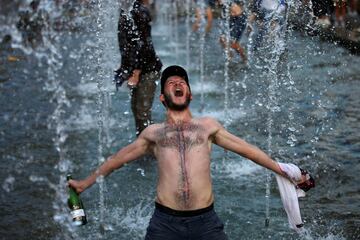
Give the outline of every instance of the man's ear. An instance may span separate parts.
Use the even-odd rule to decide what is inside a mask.
[[[165,98],[164,94],[160,94],[159,99],[162,104],[166,107]]]

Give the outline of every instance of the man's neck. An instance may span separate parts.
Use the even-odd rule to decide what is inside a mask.
[[[171,124],[176,124],[186,122],[190,122],[192,118],[192,115],[189,108],[184,109],[186,110],[180,111],[176,111],[168,109],[167,111],[166,118],[166,123]]]

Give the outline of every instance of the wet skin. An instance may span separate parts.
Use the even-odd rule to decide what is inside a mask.
[[[202,128],[201,120],[194,120],[189,122],[179,122],[175,124],[162,124],[157,126],[153,136],[155,143],[153,151],[158,161],[159,175],[157,201],[167,206],[177,209],[195,209],[205,207],[211,203],[213,199],[212,192],[210,174],[210,142],[208,142],[209,134],[203,126]]]
[[[190,89],[182,77],[174,76],[168,78],[165,84],[164,94],[160,94],[160,99],[167,108],[165,122],[148,126],[135,141],[108,158],[95,172],[85,179],[80,181],[70,180],[69,184],[80,193],[95,183],[98,176],[106,176],[126,163],[137,159],[145,154],[153,154],[157,160],[159,172],[156,201],[165,206],[178,210],[192,210],[208,207],[214,200],[210,170],[211,145],[214,143],[226,149],[242,156],[285,177],[278,164],[261,150],[225,130],[221,124],[214,119],[209,117],[193,118],[187,103],[192,99]]]

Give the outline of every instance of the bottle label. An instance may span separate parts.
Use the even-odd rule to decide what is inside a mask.
[[[71,211],[72,218],[74,219],[76,218],[85,216],[85,213],[83,209],[76,209],[78,210]]]

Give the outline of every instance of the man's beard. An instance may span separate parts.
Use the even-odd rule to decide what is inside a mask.
[[[190,94],[189,93],[186,97],[186,101],[182,104],[175,104],[172,100],[170,95],[165,93],[164,92],[165,103],[168,108],[175,111],[182,111],[186,109],[189,105],[191,100],[190,98]]]

